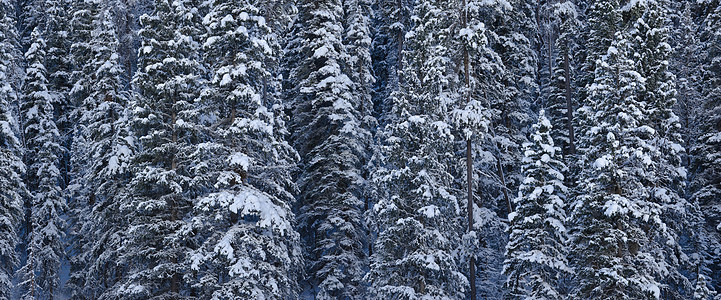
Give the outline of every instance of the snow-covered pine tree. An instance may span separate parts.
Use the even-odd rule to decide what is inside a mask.
[[[295,147],[301,156],[300,173],[297,180],[300,190],[298,208],[299,231],[306,239],[309,284],[319,299],[342,298],[364,298],[364,286],[361,282],[367,260],[365,249],[367,239],[363,219],[363,202],[360,198],[364,181],[362,172],[370,141],[370,132],[364,127],[363,102],[367,100],[354,95],[354,84],[350,78],[354,73],[347,64],[349,60],[346,45],[343,44],[345,11],[340,0],[311,1],[301,1],[298,24],[295,28],[296,39],[292,44],[296,48],[289,53],[298,61],[291,66],[288,85],[292,88],[288,91],[289,103],[293,106],[291,131]]]
[[[663,261],[654,242],[656,238],[665,237],[665,225],[660,217],[661,209],[660,205],[650,200],[649,190],[644,187],[644,177],[651,171],[652,157],[646,147],[651,141],[654,130],[644,123],[645,105],[638,98],[644,88],[644,80],[636,70],[631,54],[633,53],[627,33],[619,32],[604,56],[597,61],[594,83],[589,88],[593,105],[591,125],[579,145],[585,154],[584,169],[581,174],[579,186],[581,193],[575,200],[571,219],[573,223],[571,259],[576,267],[578,284],[574,298],[613,298],[656,299],[660,298],[661,284],[655,279],[664,272],[662,267]]]
[[[70,277],[67,284],[71,296],[80,299],[84,297],[82,289],[85,283],[85,274],[84,269],[88,259],[90,243],[84,236],[83,227],[89,224],[89,215],[92,209],[88,204],[88,197],[91,193],[92,188],[85,183],[89,172],[91,155],[89,152],[87,124],[83,124],[87,110],[83,105],[91,90],[93,82],[90,78],[95,73],[92,67],[93,55],[90,44],[93,25],[92,20],[97,10],[98,5],[90,1],[82,0],[74,0],[69,3],[68,15],[70,19],[68,23],[69,61],[73,67],[70,69],[69,80],[72,85],[67,94],[67,103],[75,109],[72,117],[79,122],[72,125],[71,143],[69,147],[70,159],[70,170],[66,171],[70,181],[66,189],[68,197],[69,216],[68,223],[68,254],[70,266]]]
[[[133,101],[131,121],[138,149],[133,161],[133,177],[129,184],[130,196],[121,198],[120,213],[129,223],[122,246],[123,251],[118,263],[129,267],[115,286],[107,291],[103,297],[129,299],[180,299],[186,296],[182,278],[187,269],[184,264],[185,256],[190,250],[181,233],[185,218],[197,196],[205,191],[210,180],[198,146],[204,138],[204,131],[199,122],[199,113],[195,102],[198,96],[198,52],[199,44],[196,40],[201,22],[197,2],[154,0],[154,12],[141,17],[142,44],[139,50],[139,67],[134,79],[138,92]]]
[[[717,46],[721,41],[721,2],[714,0],[698,1],[699,6],[707,11],[701,25],[701,39],[706,45],[702,54],[702,77],[700,81],[704,83],[702,94],[703,100],[700,129],[702,133],[692,151],[694,159],[692,166],[693,177],[690,186],[693,202],[699,205],[704,213],[707,244],[709,251],[706,255],[704,264],[708,266],[710,272],[704,275],[708,275],[710,284],[717,291],[721,291],[721,253],[717,250],[721,248],[721,87],[721,59],[721,50]]]
[[[594,83],[596,63],[607,51],[616,33],[621,25],[621,16],[618,11],[619,5],[619,0],[597,1],[587,1],[588,6],[584,14],[585,19],[581,20],[582,24],[580,30],[581,40],[586,41],[583,43],[579,43],[579,49],[578,74],[576,84],[579,104],[574,121],[575,129],[577,129],[579,140],[589,129],[594,124],[591,124],[593,116],[592,108],[593,104],[590,98],[590,86]],[[583,166],[574,166],[569,163],[568,167],[576,172],[580,172]]]
[[[45,60],[45,42],[40,28],[36,28],[31,35],[32,43],[25,56],[28,65],[22,91],[21,109],[26,150],[25,155],[25,163],[28,169],[26,183],[32,195],[26,200],[26,243],[27,259],[20,271],[22,299],[53,299],[59,291],[60,281],[60,260],[64,258],[63,232],[64,222],[61,217],[67,207],[60,187],[61,173],[58,167],[59,157],[62,148],[59,142],[59,132],[53,120],[53,97],[49,91],[44,64]]]
[[[195,205],[195,215],[187,226],[200,245],[187,259],[191,272],[186,277],[194,294],[204,299],[292,299],[298,296],[298,279],[303,267],[299,235],[295,230],[295,222],[291,207],[296,189],[290,174],[298,158],[297,152],[283,139],[287,133],[282,118],[272,106],[277,104],[276,81],[271,70],[278,57],[280,48],[275,35],[258,6],[262,1],[210,2],[209,11],[203,21],[208,31],[203,45],[205,62],[212,71],[212,77],[202,97],[205,112],[213,121],[213,141],[203,144],[213,155],[207,168],[213,175],[214,192],[200,199]]]
[[[666,299],[687,299],[691,297],[692,281],[696,278],[688,279],[685,274],[691,274],[697,267],[691,262],[688,255],[693,253],[685,253],[678,241],[683,233],[688,239],[688,229],[692,228],[699,212],[697,207],[692,206],[683,196],[687,173],[682,164],[681,158],[684,152],[680,120],[673,110],[676,105],[676,78],[669,70],[669,60],[672,49],[668,42],[670,29],[669,8],[666,0],[638,2],[633,5],[627,5],[624,14],[630,22],[632,47],[636,58],[636,70],[644,80],[644,89],[638,94],[639,101],[643,102],[645,108],[644,123],[653,129],[645,151],[652,157],[652,163],[648,165],[648,173],[644,174],[642,182],[649,191],[650,200],[660,206],[662,214],[661,220],[668,228],[667,235],[661,236],[654,242],[665,258],[665,265],[660,267],[665,271],[659,275],[658,281],[662,283],[662,293]]]
[[[372,67],[372,60],[370,52],[372,39],[371,38],[370,18],[371,10],[370,6],[372,1],[368,0],[352,0],[348,1],[344,1],[344,10],[347,16],[345,21],[343,42],[346,46],[347,56],[346,63],[350,79],[353,83],[353,94],[357,101],[362,124],[364,128],[376,128],[376,121],[372,115],[374,108],[371,96],[371,90],[375,80]]]
[[[478,298],[477,269],[476,257],[481,255],[480,246],[489,246],[484,241],[483,236],[479,238],[478,233],[488,229],[476,224],[488,224],[490,220],[476,220],[477,217],[484,216],[497,219],[496,215],[488,214],[488,209],[478,206],[476,191],[478,187],[474,178],[480,177],[479,171],[474,168],[474,154],[479,148],[477,141],[482,140],[488,131],[489,121],[488,110],[479,87],[485,76],[478,75],[492,66],[487,56],[494,51],[489,48],[485,25],[479,17],[478,8],[483,4],[479,1],[474,0],[453,2],[461,8],[461,16],[458,29],[455,33],[458,37],[458,44],[453,46],[461,49],[459,60],[462,65],[458,72],[462,82],[458,87],[460,92],[457,107],[452,113],[457,133],[461,135],[457,146],[464,148],[465,159],[460,160],[455,171],[456,176],[466,179],[457,181],[463,185],[459,190],[465,190],[466,201],[465,205],[467,228],[468,233],[464,237],[464,244],[460,250],[460,261],[467,262],[468,268],[467,272],[470,285],[470,296],[472,300]],[[481,284],[480,286],[486,287],[489,285]]]
[[[496,66],[489,66],[484,69],[492,69],[489,81],[494,83],[485,86],[491,87],[483,94],[491,111],[492,121],[488,138],[484,145],[485,149],[489,149],[494,158],[486,168],[495,169],[495,174],[489,174],[494,178],[488,188],[497,204],[499,215],[504,216],[510,212],[511,198],[510,191],[516,190],[520,181],[519,167],[514,163],[523,159],[519,148],[526,140],[526,134],[522,131],[531,123],[530,112],[531,104],[538,94],[537,77],[537,59],[532,40],[537,34],[537,24],[534,20],[534,4],[527,0],[515,0],[511,1],[480,1],[476,6],[481,12],[480,20],[485,22],[490,47],[494,56],[488,59]]]
[[[670,43],[673,49],[669,67],[672,73],[676,76],[677,102],[676,113],[682,126],[681,130],[684,143],[684,147],[687,151],[683,157],[683,165],[688,168],[692,157],[690,151],[698,139],[700,132],[699,126],[701,122],[703,97],[701,92],[703,88],[702,77],[702,63],[704,46],[700,39],[700,35],[693,11],[695,1],[687,0],[678,3],[676,7],[680,10],[674,13],[678,22],[670,36]]]
[[[392,106],[391,93],[399,89],[398,74],[400,68],[406,33],[410,28],[411,24],[410,17],[413,5],[412,1],[404,0],[386,0],[374,2],[371,23],[372,48],[371,53],[375,83],[373,87],[373,102],[376,109],[376,115],[381,127],[387,123],[386,117]]]
[[[90,77],[93,72],[91,65],[86,62],[92,61],[91,37],[93,29],[93,19],[97,10],[97,4],[87,0],[73,0],[70,4],[69,13],[70,17],[68,38],[70,45],[69,59],[72,66],[70,77],[72,86],[68,96],[69,102],[79,107],[82,106],[83,101],[87,98],[92,85]],[[81,177],[83,175],[73,174],[73,178]],[[73,169],[73,172],[81,172],[81,170]],[[71,152],[75,152],[74,148]]]
[[[500,217],[508,213],[511,187],[505,188],[509,182],[507,168],[499,168],[499,164],[504,165],[505,153],[517,153],[518,149],[515,142],[503,137],[500,133],[508,130],[496,130],[506,125],[515,127],[500,121],[501,111],[497,109],[499,103],[516,101],[504,98],[508,95],[505,85],[508,71],[503,59],[496,50],[502,49],[499,45],[503,39],[498,35],[503,34],[509,11],[514,9],[509,2],[473,0],[467,2],[468,27],[458,32],[460,44],[454,47],[469,47],[470,76],[470,88],[469,92],[472,101],[454,113],[465,143],[467,138],[467,129],[471,128],[488,130],[487,134],[478,136],[479,142],[472,144],[474,178],[479,177],[475,192],[482,201],[473,209],[474,229],[477,240],[465,246],[466,250],[475,254],[477,261],[476,279],[477,297],[484,298],[503,298],[505,277],[502,273],[503,263],[503,250],[507,239],[506,226]],[[460,65],[463,57],[456,57],[459,63],[458,72],[466,73]],[[457,170],[458,177],[465,175],[467,180],[467,170]],[[481,125],[490,119],[494,125]],[[470,242],[472,234],[466,237],[466,242]],[[517,135],[518,138],[525,139],[525,135]]]
[[[566,257],[568,237],[564,223],[566,219],[565,206],[567,190],[564,184],[566,167],[557,157],[561,155],[561,148],[555,146],[551,136],[552,126],[542,110],[537,123],[533,125],[530,142],[523,145],[524,155],[522,170],[524,179],[520,187],[519,194],[514,200],[514,211],[510,214],[509,241],[506,247],[506,258],[504,272],[508,277],[506,283],[511,299],[563,299],[565,296],[559,292],[559,280],[563,274],[571,273]]]
[[[19,9],[17,24],[20,42],[24,50],[32,44],[31,33],[37,27],[42,25],[44,19],[45,5],[46,0],[15,0]]]
[[[463,298],[468,287],[468,279],[463,274],[456,252],[464,231],[460,207],[453,182],[452,167],[457,161],[450,147],[454,141],[450,126],[450,111],[459,98],[455,91],[459,84],[451,59],[454,49],[450,48],[449,38],[452,34],[450,23],[454,21],[451,15],[453,2],[425,0],[415,4],[412,17],[414,21],[413,28],[406,35],[406,50],[403,54],[403,69],[400,75],[402,88],[393,94],[392,120],[382,132],[383,167],[374,173],[374,183],[379,185],[384,192],[373,207],[372,212],[378,236],[374,245],[370,268],[367,278],[370,282],[373,295],[378,298],[401,299],[414,299],[427,298],[446,299]]]
[[[553,20],[557,23],[557,37],[554,48],[557,52],[553,66],[553,71],[548,92],[548,100],[546,104],[549,118],[554,125],[552,136],[558,145],[563,151],[564,158],[575,153],[576,134],[573,120],[574,108],[578,106],[576,95],[573,90],[574,85],[575,69],[573,58],[575,53],[576,36],[579,25],[577,8],[572,1],[563,1],[552,5]]]
[[[70,168],[70,156],[69,149],[72,142],[72,136],[73,126],[76,121],[74,115],[74,106],[69,102],[68,93],[72,86],[70,79],[71,74],[69,55],[70,46],[69,39],[69,19],[67,13],[68,2],[64,0],[45,0],[45,6],[43,27],[47,46],[45,65],[47,69],[48,88],[53,98],[54,114],[54,119],[61,138],[59,142],[63,148],[60,158],[59,166],[62,178],[61,187],[65,188],[69,182]]]
[[[94,9],[94,28],[90,42],[93,60],[86,63],[95,71],[91,74],[94,83],[89,95],[78,109],[80,118],[77,126],[75,142],[84,145],[75,145],[72,149],[85,149],[81,152],[75,152],[74,166],[84,171],[75,173],[83,176],[73,179],[74,201],[72,219],[76,222],[72,241],[74,254],[71,271],[71,284],[73,298],[98,299],[106,289],[113,286],[125,269],[116,266],[114,261],[118,258],[126,224],[120,213],[119,207],[121,198],[127,196],[125,188],[128,182],[132,152],[135,146],[128,127],[128,101],[121,80],[123,71],[119,65],[117,51],[119,42],[109,6],[105,2]]]
[[[372,0],[353,0],[344,2],[344,9],[347,15],[343,42],[346,47],[348,55],[346,64],[349,71],[349,77],[353,83],[353,96],[357,99],[353,102],[358,103],[358,110],[360,115],[361,126],[374,134],[379,127],[378,122],[374,114],[376,112],[372,97],[373,87],[375,83],[371,53],[372,40],[371,35],[371,8]],[[368,210],[374,203],[374,191],[370,181],[366,180],[370,175],[374,166],[373,156],[377,149],[375,140],[369,134],[368,146],[361,160],[366,164],[361,169],[361,175],[364,179],[359,195],[364,203],[363,210],[367,214]],[[372,253],[372,238],[375,234],[368,231],[367,250]]]
[[[13,278],[16,268],[20,262],[16,248],[20,241],[18,236],[19,228],[23,219],[23,199],[28,196],[23,179],[25,167],[21,158],[23,147],[18,136],[19,125],[14,115],[14,106],[17,102],[17,93],[12,81],[12,74],[18,63],[15,55],[17,44],[17,33],[15,27],[14,7],[10,1],[0,1],[0,191],[0,217],[0,253],[0,299],[12,299]]]

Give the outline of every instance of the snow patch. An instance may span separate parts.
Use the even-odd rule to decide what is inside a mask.
[[[437,206],[433,205],[428,205],[430,206],[426,206],[419,209],[418,212],[422,214],[427,218],[435,218],[435,217],[440,215],[440,210]]]

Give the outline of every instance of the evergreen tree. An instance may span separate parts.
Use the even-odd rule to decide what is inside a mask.
[[[643,182],[651,196],[650,200],[660,206],[662,214],[661,220],[668,228],[667,235],[663,236],[655,242],[665,258],[665,264],[660,267],[667,271],[662,273],[658,279],[662,284],[662,293],[669,299],[687,299],[691,297],[692,283],[684,274],[692,273],[695,266],[689,259],[689,255],[696,253],[692,249],[686,254],[679,243],[679,236],[685,234],[687,229],[692,227],[699,210],[682,197],[687,175],[681,159],[685,152],[681,133],[681,125],[678,117],[673,110],[676,105],[676,78],[669,70],[669,60],[672,49],[668,42],[669,36],[668,4],[664,1],[646,1],[629,7],[626,14],[630,15],[632,29],[631,36],[636,59],[636,69],[644,81],[644,87],[639,96],[639,100],[645,102],[645,123],[653,129],[647,151],[652,158],[648,173],[643,177]]]
[[[0,299],[12,299],[12,293],[14,272],[20,261],[16,248],[20,241],[18,235],[19,230],[23,217],[23,199],[28,196],[23,179],[25,168],[21,158],[23,148],[18,135],[18,123],[14,115],[13,105],[17,104],[17,94],[15,88],[12,84],[12,73],[17,65],[17,56],[15,58],[17,33],[15,29],[15,18],[11,13],[14,9],[9,1],[1,1],[0,6],[0,190],[4,191],[0,195],[0,241]]]
[[[73,67],[70,69],[69,80],[72,85],[66,96],[68,104],[76,108],[73,114],[73,118],[77,117],[78,124],[72,124],[71,143],[69,148],[70,160],[70,170],[66,171],[70,181],[66,191],[68,196],[69,215],[68,224],[69,244],[68,251],[70,262],[70,277],[68,284],[70,292],[73,297],[81,299],[87,295],[82,294],[85,281],[85,267],[88,262],[90,242],[85,236],[84,227],[89,224],[89,215],[93,208],[89,206],[89,195],[93,194],[92,189],[85,181],[89,175],[91,153],[89,151],[89,134],[84,114],[88,113],[84,103],[92,88],[91,76],[95,71],[92,66],[93,56],[91,49],[92,20],[97,12],[97,4],[84,0],[75,0],[70,3],[69,12],[70,19],[67,39],[70,43],[68,60]]]
[[[606,54],[609,47],[621,25],[621,16],[618,10],[620,5],[618,0],[610,0],[608,1],[588,1],[585,11],[585,22],[582,23],[581,32],[581,38],[585,43],[580,44],[579,50],[578,71],[579,74],[576,83],[579,105],[574,123],[575,127],[579,133],[579,141],[592,125],[593,102],[590,98],[590,88],[594,83],[596,72],[597,62],[602,56]],[[584,166],[573,166],[568,166],[578,174]]]
[[[127,196],[124,188],[127,184],[134,142],[128,127],[128,102],[126,96],[122,91],[121,75],[123,71],[118,62],[118,37],[107,5],[97,10],[94,20],[95,27],[90,44],[93,51],[93,61],[87,63],[95,70],[92,75],[95,80],[94,87],[80,108],[76,139],[74,149],[84,149],[75,153],[74,166],[83,170],[82,177],[76,178],[73,182],[75,192],[73,218],[76,223],[73,240],[75,254],[72,261],[71,280],[73,298],[97,299],[107,288],[112,287],[125,268],[116,268],[113,261],[119,257],[118,249],[121,245],[125,220],[120,215],[119,206],[121,197]]]
[[[495,174],[490,174],[492,178],[488,193],[492,194],[500,215],[505,217],[512,209],[510,191],[516,190],[520,181],[519,167],[512,163],[523,159],[519,148],[526,140],[526,135],[523,131],[530,123],[530,114],[531,104],[538,94],[537,77],[537,59],[531,39],[537,35],[538,28],[533,20],[534,12],[533,4],[527,0],[516,0],[512,1],[482,2],[478,6],[481,11],[481,19],[487,24],[487,35],[490,47],[493,51],[488,58],[493,65],[486,67],[490,79],[483,97],[488,103],[491,119],[490,134],[484,146],[492,154],[494,159],[488,162],[490,168],[495,169]]]
[[[692,150],[693,157],[692,170],[694,175],[691,185],[692,201],[699,205],[704,213],[705,224],[706,242],[708,249],[703,263],[709,267],[710,285],[717,291],[721,290],[721,254],[718,250],[721,246],[721,192],[721,63],[718,59],[721,51],[717,46],[721,40],[721,5],[718,1],[706,0],[698,4],[707,11],[702,21],[701,28],[701,40],[706,42],[701,56],[703,69],[700,81],[704,83],[702,93],[703,101],[700,127],[702,131],[695,146]]]
[[[28,167],[27,178],[27,185],[32,195],[26,201],[26,221],[27,239],[26,244],[27,258],[25,264],[20,271],[22,278],[22,299],[53,299],[59,291],[60,283],[60,260],[64,258],[63,232],[64,222],[61,217],[67,207],[60,187],[61,173],[58,168],[59,156],[62,148],[59,143],[59,132],[53,120],[53,98],[48,89],[47,71],[44,66],[45,58],[45,40],[37,27],[32,34],[33,43],[25,55],[28,66],[22,91],[21,112],[24,117],[23,129],[25,136],[26,154],[25,163]]]
[[[450,126],[450,110],[457,100],[458,76],[453,72],[448,38],[453,34],[450,30],[450,2],[428,0],[417,2],[413,12],[414,27],[406,36],[408,42],[404,51],[401,89],[393,94],[392,122],[384,128],[382,152],[385,166],[375,172],[374,181],[384,192],[372,209],[372,215],[376,222],[378,236],[375,242],[370,271],[367,277],[371,284],[373,294],[379,298],[404,299],[433,298],[444,299],[463,298],[468,286],[468,279],[461,272],[455,246],[460,242],[463,229],[461,221],[461,209],[453,185],[452,165],[453,153],[447,146],[454,142]]]
[[[47,47],[46,60],[46,65],[48,77],[48,88],[53,96],[54,118],[61,136],[60,142],[64,149],[60,159],[59,167],[62,171],[62,178],[61,187],[65,188],[69,182],[70,156],[69,149],[72,142],[72,127],[75,122],[73,114],[74,108],[72,104],[68,102],[68,93],[71,88],[69,51],[70,47],[69,38],[69,19],[67,15],[67,1],[59,0],[45,0],[44,29]]]
[[[288,97],[293,108],[291,129],[295,146],[301,157],[300,171],[298,183],[300,189],[298,222],[301,235],[306,237],[309,283],[319,299],[364,297],[363,286],[361,282],[367,258],[364,250],[367,239],[362,216],[363,202],[360,198],[364,181],[361,168],[366,164],[363,159],[369,147],[370,134],[363,122],[365,117],[363,113],[366,98],[354,96],[354,84],[350,78],[355,72],[349,69],[347,48],[343,42],[345,12],[340,0],[301,1],[298,25],[294,28],[297,40],[292,43],[295,49],[288,53],[298,62],[291,66]]]
[[[525,177],[519,191],[519,197],[514,199],[515,210],[509,217],[510,225],[509,229],[510,237],[506,249],[506,258],[504,272],[508,277],[507,284],[511,298],[528,299],[563,299],[564,295],[559,292],[559,280],[562,274],[567,274],[572,272],[566,259],[567,249],[567,233],[564,224],[566,218],[565,207],[567,189],[563,183],[566,166],[555,157],[561,154],[561,149],[555,146],[551,136],[552,126],[542,110],[537,124],[533,125],[534,134],[530,137],[531,142],[524,144],[524,156],[522,172]]]
[[[572,242],[573,247],[571,259],[575,262],[579,285],[575,297],[584,298],[659,298],[661,285],[656,279],[664,272],[654,239],[667,237],[666,225],[660,218],[660,205],[650,200],[649,190],[644,187],[644,177],[651,171],[652,157],[647,148],[654,130],[646,124],[644,103],[639,100],[639,95],[644,88],[644,80],[635,69],[630,55],[632,51],[628,35],[619,32],[606,54],[597,63],[594,84],[590,86],[591,98],[593,102],[592,126],[584,135],[581,146],[585,154],[584,169],[580,177],[579,190],[583,192],[576,198],[571,219],[574,223]]]
[[[373,16],[371,29],[372,43],[371,56],[373,64],[373,72],[376,80],[373,88],[373,101],[375,112],[381,127],[389,121],[385,119],[389,114],[392,104],[390,95],[399,88],[398,72],[401,71],[401,63],[405,40],[405,35],[411,26],[410,18],[413,5],[412,1],[402,0],[387,0],[383,1],[376,1],[373,6]]]
[[[509,12],[515,9],[512,3],[503,1],[493,2],[473,0],[467,3],[467,28],[460,28],[460,44],[456,47],[464,47],[469,50],[470,73],[468,77],[470,88],[464,87],[465,98],[470,96],[471,100],[456,112],[463,112],[456,116],[461,133],[467,144],[469,128],[488,132],[477,137],[479,143],[472,143],[472,149],[474,177],[478,176],[478,183],[475,188],[479,199],[483,199],[473,211],[474,232],[476,241],[471,241],[472,233],[466,237],[465,242],[473,242],[464,247],[478,259],[476,277],[477,297],[486,298],[503,298],[505,277],[502,273],[503,263],[503,250],[507,241],[506,226],[501,220],[509,211],[513,179],[508,172],[509,167],[513,168],[506,159],[520,159],[519,144],[526,137],[515,130],[523,126],[510,119],[503,120],[503,106],[513,106],[524,101],[519,98],[507,98],[512,89],[506,89],[509,72],[506,59],[498,51],[505,51],[503,45],[507,40],[501,36],[509,33],[509,26],[514,26],[515,22]],[[513,113],[514,117],[525,118],[526,110],[518,114]],[[458,172],[459,176],[468,175],[466,170]],[[529,42],[521,34],[515,38]],[[512,131],[513,139],[507,138]]]
[[[133,114],[132,125],[137,141],[138,150],[132,163],[134,175],[129,185],[131,195],[123,198],[119,209],[129,227],[124,231],[127,236],[122,243],[123,252],[117,263],[128,266],[127,271],[114,287],[106,291],[105,298],[140,299],[178,299],[187,296],[181,279],[187,268],[184,264],[185,255],[191,250],[182,235],[183,221],[190,209],[196,196],[205,190],[208,184],[207,171],[197,147],[203,137],[203,129],[199,123],[199,113],[195,104],[198,88],[198,42],[193,38],[198,36],[197,26],[200,22],[196,3],[189,1],[154,1],[154,14],[141,17],[143,43],[139,51],[139,70],[134,79],[138,92],[132,108]]]
[[[546,104],[548,108],[549,118],[554,125],[552,136],[563,152],[564,157],[574,154],[576,139],[573,119],[574,108],[578,106],[576,96],[572,89],[575,85],[574,78],[575,65],[572,59],[575,50],[576,36],[579,25],[577,8],[571,0],[553,4],[553,18],[558,25],[558,37],[555,43],[555,48],[557,52],[549,89],[549,98]]]
[[[206,62],[214,73],[203,96],[207,114],[215,121],[213,141],[202,146],[215,155],[207,168],[213,173],[214,191],[195,204],[195,216],[188,225],[200,245],[187,259],[193,274],[186,276],[195,294],[205,299],[291,299],[298,296],[297,277],[302,269],[302,256],[299,236],[295,229],[294,216],[290,209],[296,189],[290,176],[298,155],[284,139],[287,133],[281,114],[270,106],[276,104],[275,81],[271,71],[280,49],[275,36],[258,7],[259,1],[226,2],[216,1],[210,4],[210,11],[203,20],[208,32],[203,48]]]

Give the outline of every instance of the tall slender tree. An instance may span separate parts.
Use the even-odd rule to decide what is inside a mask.
[[[364,182],[362,169],[370,140],[370,133],[364,125],[363,109],[365,98],[354,96],[353,71],[349,69],[347,47],[343,42],[345,12],[341,1],[335,0],[320,1],[301,1],[295,44],[296,49],[291,52],[299,61],[291,69],[290,76],[292,89],[288,94],[293,108],[291,129],[295,146],[301,157],[300,172],[298,182],[300,188],[298,217],[300,234],[306,237],[308,270],[310,285],[318,288],[313,291],[319,299],[364,297],[362,278],[367,259],[365,251],[367,239],[362,217],[364,203],[360,198]]]
[[[275,35],[259,8],[261,1],[245,1],[235,2],[215,1],[210,4],[210,10],[203,22],[209,31],[203,46],[206,62],[214,74],[203,94],[202,101],[206,113],[217,121],[212,124],[214,130],[213,141],[202,145],[214,157],[206,168],[213,174],[213,192],[199,200],[195,205],[195,215],[188,226],[200,245],[187,259],[193,275],[186,276],[195,294],[206,299],[287,299],[298,297],[298,276],[302,270],[302,255],[300,247],[300,237],[295,230],[294,214],[290,211],[296,189],[289,174],[295,166],[297,154],[284,139],[287,132],[281,115],[271,107],[278,102],[273,89],[276,85],[271,68],[277,60],[280,48]]]
[[[108,4],[103,4],[94,9],[94,28],[90,42],[93,60],[88,63],[94,71],[95,84],[79,109],[80,120],[77,125],[75,143],[74,150],[83,149],[74,153],[73,159],[75,167],[84,171],[73,182],[74,197],[73,214],[74,225],[73,250],[77,253],[73,256],[70,283],[73,288],[72,294],[74,298],[96,299],[120,277],[125,268],[116,268],[112,260],[118,259],[118,251],[124,235],[125,221],[120,215],[119,207],[122,197],[127,196],[125,188],[128,182],[132,154],[134,147],[134,140],[129,131],[127,93],[123,93],[121,78],[123,71],[118,62],[118,38]]]
[[[549,117],[554,125],[553,137],[556,142],[563,150],[564,156],[575,154],[576,145],[576,129],[574,123],[574,109],[579,106],[573,90],[575,73],[573,72],[576,68],[572,59],[575,49],[575,36],[579,27],[578,8],[570,1],[564,1],[553,5],[553,19],[558,25],[558,37],[555,42],[555,47],[557,54],[553,68],[547,104]]]
[[[646,125],[653,129],[650,138],[650,143],[647,150],[653,161],[643,179],[643,183],[649,191],[650,200],[661,208],[661,221],[668,227],[668,231],[655,242],[665,258],[663,268],[668,271],[661,274],[657,281],[662,283],[662,293],[669,299],[686,299],[691,297],[692,281],[683,274],[693,272],[694,267],[688,258],[696,251],[685,253],[679,242],[679,238],[687,228],[693,227],[699,211],[682,196],[686,181],[687,171],[682,165],[682,157],[685,153],[679,120],[673,109],[676,105],[676,78],[669,70],[669,61],[672,49],[669,43],[670,26],[668,1],[654,1],[640,2],[632,6],[625,12],[633,29],[631,33],[636,60],[636,70],[644,80],[644,87],[639,96],[639,100],[644,102]]]
[[[14,113],[14,106],[17,102],[17,93],[12,74],[17,67],[19,58],[15,54],[18,50],[16,25],[12,3],[8,1],[1,1],[0,6],[0,144],[0,190],[4,191],[0,195],[0,238],[0,299],[12,299],[13,279],[16,267],[21,263],[16,248],[20,242],[18,234],[23,218],[23,199],[28,196],[23,179],[25,172],[25,166],[22,160],[23,145],[18,137],[19,125]]]
[[[692,201],[698,204],[704,213],[704,226],[706,234],[705,240],[709,249],[704,258],[704,263],[709,269],[706,275],[710,277],[711,286],[717,291],[721,290],[721,255],[712,249],[718,249],[721,243],[721,183],[721,62],[717,59],[721,54],[721,50],[717,46],[721,38],[721,3],[717,1],[703,1],[698,4],[706,10],[701,26],[701,40],[707,41],[701,56],[703,69],[701,81],[705,83],[702,91],[703,103],[702,121],[700,125],[702,130],[696,145],[692,150],[695,160],[692,164],[692,169],[694,176],[691,182]]]
[[[63,232],[64,222],[61,216],[67,209],[60,185],[62,174],[58,168],[59,156],[62,151],[59,142],[59,132],[54,122],[53,105],[53,97],[48,89],[47,71],[44,66],[46,45],[40,28],[36,28],[31,35],[33,42],[25,55],[28,66],[25,81],[22,90],[21,112],[24,117],[23,131],[24,129],[26,150],[25,163],[28,167],[27,182],[31,195],[26,201],[26,244],[27,258],[20,272],[22,279],[22,299],[52,299],[60,292],[60,260],[64,258]]]
[[[400,90],[393,94],[392,121],[384,128],[382,150],[385,167],[379,169],[374,176],[374,180],[385,192],[374,206],[372,212],[376,222],[378,236],[375,242],[370,271],[367,277],[371,284],[373,294],[378,298],[413,299],[428,297],[433,298],[462,298],[468,288],[468,279],[461,271],[455,247],[460,242],[463,228],[460,205],[457,197],[458,191],[453,189],[452,160],[454,155],[447,146],[453,143],[450,113],[459,95],[456,90],[459,86],[458,75],[452,70],[451,45],[448,39],[452,34],[449,2],[428,0],[416,3],[413,12],[414,25],[407,35],[406,50],[403,54],[403,67]]]
[[[186,253],[190,251],[189,246],[181,234],[185,218],[197,196],[207,188],[209,179],[197,147],[205,133],[199,122],[199,113],[195,102],[198,96],[198,53],[199,44],[196,40],[201,17],[197,12],[198,3],[191,1],[170,1],[159,0],[154,2],[154,13],[140,17],[142,26],[140,33],[143,41],[139,53],[139,70],[134,79],[138,92],[132,108],[133,114],[132,125],[139,149],[133,159],[134,175],[129,185],[131,196],[124,197],[119,209],[129,223],[123,245],[124,251],[118,260],[129,267],[123,278],[111,289],[106,292],[108,298],[138,299],[178,299],[187,296],[182,277],[188,268],[184,263]]]
[[[593,111],[592,127],[584,134],[582,146],[585,153],[584,169],[580,178],[580,194],[573,205],[572,219],[575,224],[572,239],[572,258],[575,262],[579,285],[575,297],[584,298],[660,298],[661,285],[656,278],[663,273],[662,260],[653,241],[657,238],[666,238],[666,225],[660,218],[661,206],[650,200],[649,190],[644,187],[644,175],[651,171],[652,155],[646,147],[650,142],[654,130],[647,125],[645,106],[638,98],[644,88],[644,80],[636,70],[631,57],[632,51],[628,33],[619,32],[603,57],[597,62],[594,83],[590,88]]]
[[[509,229],[510,237],[506,249],[506,258],[504,272],[508,275],[507,284],[511,298],[528,299],[563,299],[564,295],[559,290],[559,280],[563,275],[572,273],[566,258],[568,238],[565,225],[566,216],[565,209],[567,190],[563,182],[566,165],[556,157],[561,155],[561,148],[555,146],[551,136],[552,125],[541,110],[538,123],[533,125],[534,132],[530,138],[531,142],[524,144],[524,157],[522,169],[524,179],[519,192],[519,197],[514,199],[515,209],[509,217],[510,225]]]

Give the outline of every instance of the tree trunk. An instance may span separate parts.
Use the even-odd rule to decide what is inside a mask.
[[[566,50],[564,54],[564,71],[565,81],[566,103],[567,124],[569,139],[569,150],[571,155],[575,154],[575,136],[573,124],[573,111],[572,94],[570,80],[571,80],[569,56],[568,50]]]
[[[473,174],[472,151],[472,145],[471,136],[467,136],[466,147],[466,161],[467,183],[467,201],[468,223],[468,232],[473,231],[474,218],[473,207]],[[469,105],[471,93],[470,80],[470,60],[468,50],[464,44],[463,53],[463,57],[466,92],[466,105]],[[477,299],[476,283],[475,278],[475,253],[470,254],[469,265],[470,297],[473,300]],[[467,28],[468,19],[466,0],[462,0],[461,23],[461,28]]]

